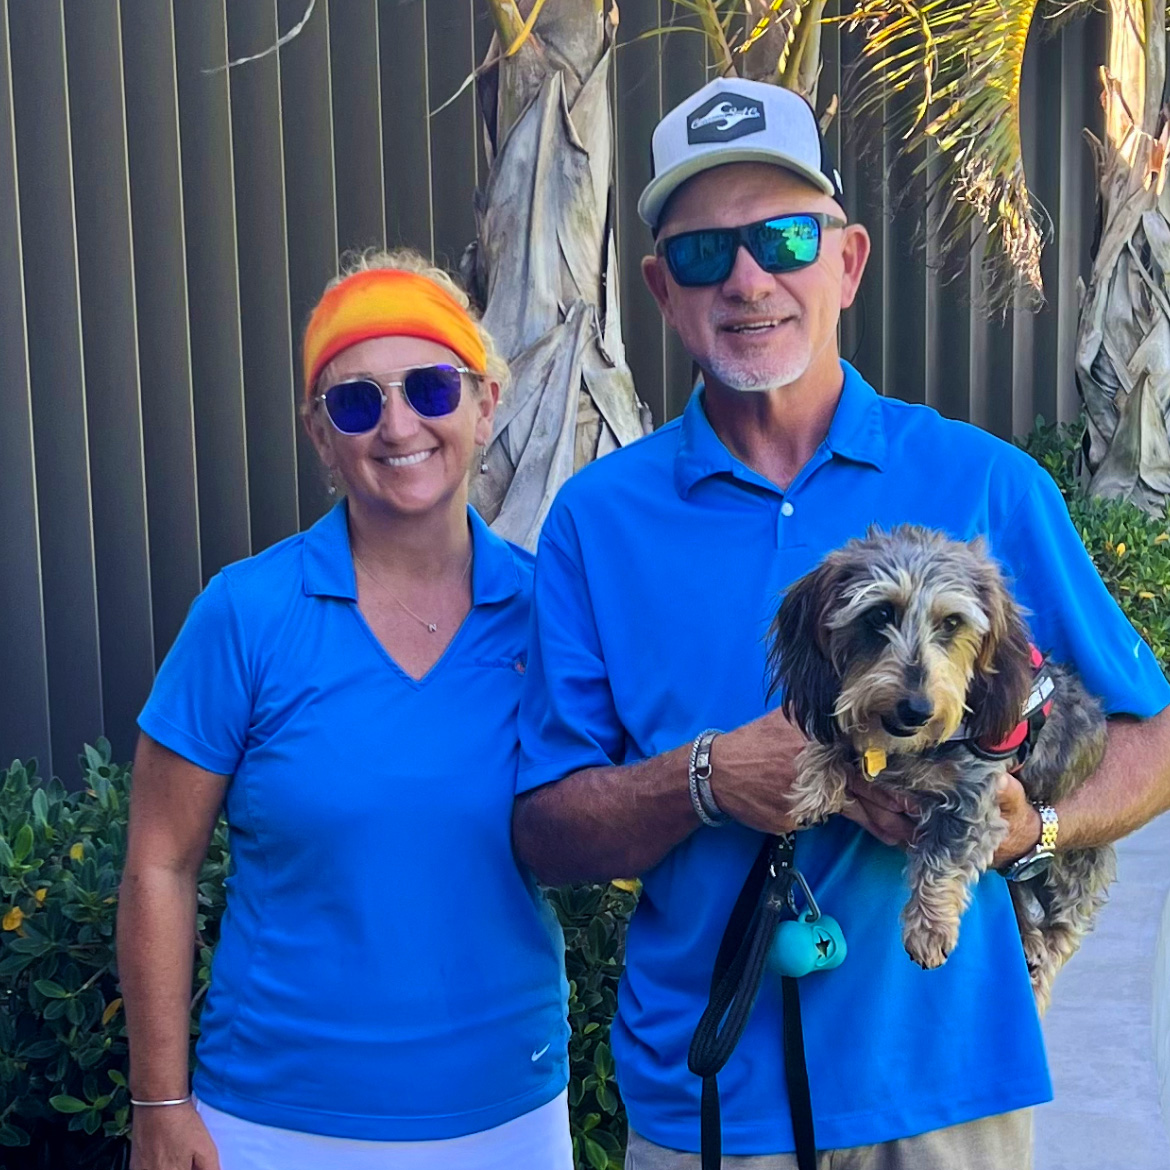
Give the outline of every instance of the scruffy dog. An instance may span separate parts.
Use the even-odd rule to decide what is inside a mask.
[[[877,529],[835,551],[787,591],[772,627],[769,661],[773,688],[784,687],[783,710],[813,740],[798,758],[793,808],[800,824],[815,824],[845,806],[847,780],[860,771],[875,783],[914,796],[920,810],[918,834],[908,853],[907,876],[911,893],[902,915],[905,950],[925,969],[940,966],[957,944],[960,918],[1007,829],[997,807],[996,782],[1005,764],[982,756],[981,745],[997,745],[1018,726],[1034,680],[1033,655],[1019,609],[981,539],[966,544],[921,527],[901,526],[887,533]],[[1115,876],[1115,852],[1106,847],[1060,852],[1045,874],[1010,886],[1038,1008],[1046,1009],[1056,972],[1078,947]],[[1105,746],[1105,722],[1099,705],[1068,670],[1047,665],[1054,688],[1050,710],[1019,775],[1030,800],[1051,804],[1068,795],[1097,767]]]

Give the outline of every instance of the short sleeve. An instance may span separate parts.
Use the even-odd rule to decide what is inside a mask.
[[[606,766],[623,762],[626,734],[617,716],[587,584],[579,559],[564,551],[550,535],[548,523],[537,550],[528,665],[521,701],[519,722],[521,751],[516,793],[528,791],[587,767]]]
[[[1009,573],[1016,598],[1027,610],[1033,638],[1040,649],[1057,661],[1074,667],[1089,691],[1101,699],[1106,713],[1150,717],[1170,704],[1170,688],[1153,653],[1137,633],[1103,583],[1071,519],[1059,490],[1047,474],[1038,470],[1033,483],[994,541],[994,551]]]
[[[201,768],[224,776],[234,773],[242,757],[251,720],[253,691],[240,624],[226,579],[222,573],[214,577],[192,605],[182,629],[159,670],[152,691],[137,723],[149,737]]]

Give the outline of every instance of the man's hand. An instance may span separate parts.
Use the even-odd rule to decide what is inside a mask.
[[[1029,801],[1022,785],[1016,777],[1005,771],[998,782],[998,801],[1000,814],[1008,824],[1008,833],[994,854],[991,864],[993,868],[1000,868],[1013,862],[1027,853],[1039,842],[1043,828],[1042,820],[1038,811]]]
[[[737,729],[718,736],[711,748],[712,793],[720,809],[741,823],[767,834],[779,834],[791,831],[796,826],[789,812],[788,796],[795,774],[794,760],[808,741],[777,709]]]
[[[888,789],[857,774],[847,787],[848,802],[842,813],[888,846],[907,846],[913,839],[917,829],[917,804],[911,796]]]

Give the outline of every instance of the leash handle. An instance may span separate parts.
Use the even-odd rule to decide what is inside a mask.
[[[722,1170],[721,1121],[717,1077],[739,1042],[757,997],[773,936],[786,911],[792,912],[792,885],[795,880],[793,835],[767,837],[749,873],[734,907],[717,954],[708,1003],[696,1028],[688,1055],[688,1069],[702,1078],[701,1115],[701,1170]],[[786,976],[781,980],[783,992],[785,1065],[799,1170],[816,1170],[816,1149],[800,1018],[799,995],[795,979]]]

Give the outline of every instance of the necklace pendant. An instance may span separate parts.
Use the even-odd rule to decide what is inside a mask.
[[[433,634],[437,632],[437,625],[434,623],[427,623],[427,628],[429,633]]]

